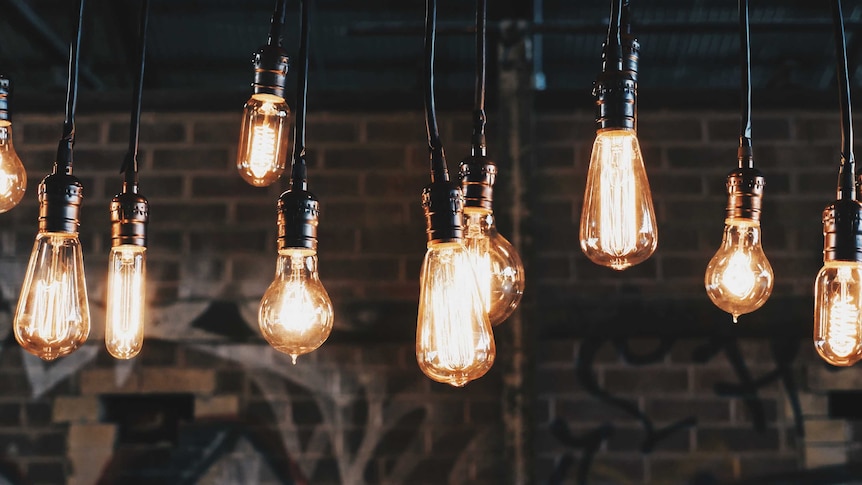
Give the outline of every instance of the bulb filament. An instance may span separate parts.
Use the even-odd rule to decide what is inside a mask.
[[[636,181],[630,162],[633,157],[631,144],[625,136],[609,137],[602,146],[605,152],[601,156],[605,162],[601,166],[601,183],[604,188],[601,192],[600,215],[602,229],[599,236],[601,245],[610,255],[620,258],[636,250],[638,231],[637,222]]]
[[[839,357],[846,357],[852,354],[856,347],[856,343],[860,338],[858,324],[858,311],[852,297],[848,294],[847,287],[851,279],[850,269],[843,267],[838,269],[838,277],[837,281],[840,285],[840,293],[837,299],[833,302],[830,310],[827,340],[832,351]]]
[[[254,127],[252,132],[251,151],[249,159],[249,169],[253,176],[257,178],[263,178],[268,172],[272,170],[275,163],[276,135],[275,131],[269,125],[259,125]]]

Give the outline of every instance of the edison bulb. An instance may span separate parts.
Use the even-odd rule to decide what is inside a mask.
[[[279,251],[275,279],[265,292],[259,307],[259,325],[265,339],[277,350],[290,355],[295,365],[298,356],[315,350],[327,339],[332,329],[334,317],[332,303],[318,276],[316,250],[301,248],[287,248]]]
[[[475,207],[465,207],[464,244],[468,251],[475,271],[482,301],[486,309],[491,325],[496,326],[508,318],[517,307],[523,295],[524,285],[524,269],[519,254],[511,243],[497,232],[492,210]]]
[[[25,169],[13,146],[11,123],[7,120],[0,120],[0,213],[8,211],[17,205],[22,199],[26,189],[27,178]]]
[[[27,351],[45,360],[50,361],[73,352],[86,341],[90,330],[90,320],[82,253],[77,233],[40,232],[36,238],[18,303],[14,321],[14,331],[17,342]]]
[[[817,276],[815,287],[814,345],[822,358],[832,365],[841,366],[850,366],[862,357],[862,301],[862,263],[847,261],[829,261],[824,264]]]
[[[490,323],[468,251],[460,242],[429,243],[420,275],[420,295],[416,341],[416,351],[419,367],[431,380],[459,387],[484,375],[493,365],[496,353],[494,338]]]
[[[760,233],[760,222],[749,219],[732,218],[726,220],[722,244],[707,266],[705,277],[706,292],[714,304],[731,315],[735,324],[740,315],[755,311],[764,304],[772,292],[774,280],[773,270],[762,249]]]
[[[580,226],[580,244],[585,255],[596,264],[610,267],[616,270],[622,270],[646,260],[653,254],[657,245],[657,225],[648,181],[635,131],[631,129],[612,129],[598,133],[594,143],[588,173]]]
[[[254,95],[245,103],[238,149],[237,167],[240,174],[249,184],[260,187],[267,186],[277,181],[285,169],[284,161],[287,157],[289,124],[289,109],[283,98],[272,94],[259,93]]]
[[[126,244],[111,248],[109,262],[107,301],[107,311],[105,341],[107,349],[112,356],[119,359],[128,359],[137,355],[142,347],[144,335],[144,312],[146,292],[146,247]]]

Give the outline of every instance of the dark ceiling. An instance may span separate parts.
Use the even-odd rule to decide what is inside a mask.
[[[317,0],[312,9],[309,109],[421,109],[423,0]],[[152,0],[144,108],[185,110],[222,109],[242,103],[249,93],[251,53],[266,41],[273,0]],[[739,51],[736,2],[732,0],[631,0],[635,31],[642,45],[639,84],[642,104],[716,108],[736,101],[739,83]],[[510,19],[521,20],[517,28],[535,43],[533,66],[546,85],[535,93],[537,101],[563,110],[588,106],[592,82],[600,66],[600,49],[606,30],[609,2],[598,0],[493,1],[489,1],[489,99],[492,104],[496,85],[496,55],[501,28]],[[754,105],[795,106],[826,103],[829,110],[836,106],[834,47],[829,6],[825,0],[752,0],[751,4]],[[0,70],[14,81],[17,110],[61,110],[66,80],[66,57],[75,22],[75,2],[67,0],[0,0]],[[128,107],[133,76],[139,2],[130,0],[87,0],[82,56],[81,103],[99,104],[110,110]],[[438,73],[438,101],[443,105],[469,105],[473,82],[474,56],[472,29],[474,1],[443,0],[439,2]],[[851,77],[860,98],[862,46],[862,2],[845,0]],[[295,54],[298,38],[298,1],[290,1],[285,39],[287,51]],[[293,70],[288,81],[289,92],[296,81]]]

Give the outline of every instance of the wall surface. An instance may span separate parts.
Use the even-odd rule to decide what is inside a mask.
[[[326,344],[294,365],[260,340],[255,319],[259,298],[274,276],[275,202],[284,185],[260,189],[245,185],[234,169],[239,113],[145,113],[141,144],[141,191],[151,201],[147,341],[140,356],[128,362],[113,361],[103,348],[105,278],[109,240],[108,206],[119,185],[128,128],[126,115],[82,113],[78,119],[74,169],[86,188],[81,230],[93,322],[90,344],[55,363],[44,363],[19,349],[10,332],[12,315],[36,229],[38,180],[50,171],[62,121],[59,115],[19,115],[14,120],[14,142],[31,178],[23,203],[0,217],[0,334],[0,483],[370,483],[513,483],[516,467],[526,463],[532,483],[625,484],[648,483],[846,483],[859,478],[858,414],[838,412],[839,404],[855,403],[862,378],[855,369],[836,371],[819,362],[810,343],[813,279],[821,264],[820,212],[835,196],[839,134],[837,114],[824,112],[769,112],[754,118],[755,162],[767,176],[763,221],[764,248],[776,272],[776,289],[765,307],[734,325],[703,294],[703,270],[720,242],[725,200],[724,175],[736,165],[737,119],[734,111],[640,113],[639,130],[659,222],[659,247],[652,259],[621,273],[595,266],[579,251],[577,230],[593,132],[590,114],[532,114],[516,144],[492,112],[489,153],[501,165],[495,207],[501,232],[518,243],[527,266],[527,289],[519,316],[497,328],[498,362],[488,375],[460,390],[431,382],[418,370],[413,352],[419,269],[426,242],[419,194],[429,175],[422,114],[311,113],[308,129],[309,188],[321,199],[320,272],[336,310],[335,331]],[[452,173],[469,151],[470,118],[443,113],[440,126]]]

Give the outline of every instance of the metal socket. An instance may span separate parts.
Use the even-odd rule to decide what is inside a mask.
[[[278,214],[277,218],[278,230],[278,249],[296,248],[317,249],[317,229],[319,221],[319,202],[313,194],[305,190],[290,189],[281,194],[278,200]]]
[[[493,196],[493,187],[497,173],[497,168],[494,162],[487,157],[475,155],[460,162],[459,173],[461,187],[464,197],[464,207],[477,207],[492,210]]]
[[[460,187],[451,181],[445,180],[439,180],[433,182],[424,188],[422,194],[422,206],[425,214],[427,241],[433,243],[459,241],[463,238],[463,229],[462,225],[464,197]]]
[[[253,56],[254,74],[254,80],[252,84],[255,94],[271,94],[279,97],[284,98],[286,79],[289,68],[289,58],[286,52],[282,47],[275,45],[265,45],[258,50]]]
[[[726,217],[730,219],[742,218],[760,221],[762,206],[762,200],[765,184],[765,179],[762,173],[754,168],[745,167],[733,170],[727,175],[726,184],[728,199],[726,210]]]
[[[62,173],[52,173],[43,179],[38,188],[38,199],[40,204],[39,215],[39,232],[78,233],[80,212],[83,196],[83,187],[79,179],[73,175]]]
[[[110,207],[112,247],[116,247],[122,245],[147,246],[147,228],[149,217],[149,208],[147,199],[140,194],[131,192],[124,192],[117,195],[112,199]]]
[[[850,199],[839,199],[824,209],[822,219],[823,224],[824,244],[823,256],[824,262],[835,261],[845,261],[862,262],[862,202]]]

